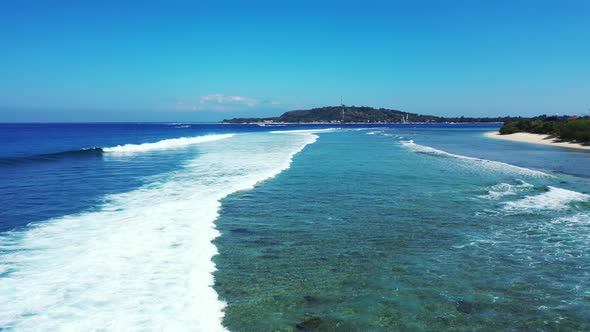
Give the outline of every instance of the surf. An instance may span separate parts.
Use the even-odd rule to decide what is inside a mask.
[[[572,203],[583,202],[590,200],[590,195],[566,189],[548,186],[546,192],[536,195],[527,196],[515,201],[506,202],[504,205],[504,210],[515,212],[529,212],[541,210],[554,210],[558,211],[568,209]]]
[[[526,190],[530,190],[534,187],[533,185],[521,180],[516,180],[515,183],[500,183],[492,186],[488,188],[486,195],[478,196],[481,198],[495,200],[502,198],[505,196],[511,196],[516,195],[521,192]]]
[[[223,198],[237,191],[247,190],[289,168],[295,155],[317,140],[318,136],[311,133],[300,133],[296,135],[275,135],[267,133],[231,136],[199,142],[199,155],[174,172],[160,175],[136,190],[105,197],[104,204],[95,211],[60,217],[32,225],[23,230],[4,233],[0,239],[0,327],[21,330],[55,329],[88,330],[99,326],[108,330],[187,330],[222,331],[223,310],[225,305],[213,289],[215,265],[211,259],[218,251],[211,241],[220,235],[214,224]],[[179,146],[177,141],[167,147]],[[141,151],[156,151],[145,147]]]
[[[166,139],[155,142],[149,142],[138,144],[127,144],[108,147],[96,147],[42,154],[26,156],[8,157],[0,158],[0,165],[7,166],[12,166],[40,162],[49,162],[67,159],[94,158],[102,158],[104,154],[117,155],[128,155],[147,152],[154,152],[166,150],[171,150],[185,148],[197,144],[226,139],[234,136],[234,134],[213,134],[193,137],[185,137]]]
[[[152,143],[134,144],[118,145],[118,146],[102,148],[103,152],[109,153],[126,154],[166,150],[183,148],[191,145],[208,142],[230,138],[234,136],[234,134],[221,134],[217,135],[208,135],[193,137],[186,137],[167,139]]]
[[[437,157],[449,158],[473,164],[483,169],[485,169],[500,173],[507,173],[516,174],[524,176],[541,177],[550,177],[551,175],[543,172],[506,163],[502,162],[478,158],[460,155],[451,153],[428,146],[418,144],[411,140],[406,141],[400,141],[400,144],[414,152]]]

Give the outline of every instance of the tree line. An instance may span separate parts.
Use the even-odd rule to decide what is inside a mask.
[[[458,123],[479,122],[498,122],[515,121],[521,119],[520,117],[444,117],[404,112],[399,110],[361,106],[330,106],[326,107],[289,111],[278,117],[264,118],[236,118],[223,120],[224,123],[247,123],[270,122],[297,123],[331,122],[344,123],[397,123],[410,122],[443,123],[454,122]]]
[[[500,134],[505,135],[520,132],[524,132],[549,135],[567,141],[573,141],[583,143],[590,143],[590,117],[575,118],[565,117],[550,117],[542,116],[536,118],[513,121],[506,122],[500,130]]]

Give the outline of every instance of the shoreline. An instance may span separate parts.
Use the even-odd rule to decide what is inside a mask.
[[[217,122],[220,124],[227,124],[231,125],[235,124],[244,125],[244,124],[249,125],[270,126],[277,125],[346,125],[350,124],[357,125],[380,125],[403,124],[411,125],[416,124],[477,124],[489,124],[494,125],[503,124],[503,122],[404,122],[347,122],[343,123],[337,122],[271,122],[267,123],[263,122],[223,122]]]
[[[550,135],[527,133],[523,132],[505,135],[500,135],[498,131],[493,131],[484,133],[485,137],[496,139],[505,140],[516,142],[544,145],[563,148],[582,150],[590,151],[590,145],[583,145],[579,143],[560,141],[555,138],[551,138]]]

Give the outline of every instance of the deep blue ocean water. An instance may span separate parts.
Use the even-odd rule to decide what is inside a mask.
[[[164,124],[0,124],[0,328],[9,330],[102,329],[113,330],[232,330],[239,331],[314,330],[590,330],[590,152],[489,139],[482,134],[499,127],[492,125],[316,125],[272,126],[168,123]]]

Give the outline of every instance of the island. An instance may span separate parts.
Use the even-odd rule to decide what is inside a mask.
[[[288,111],[277,117],[261,118],[240,118],[226,119],[221,122],[230,124],[235,123],[242,124],[295,123],[502,123],[510,121],[519,121],[522,117],[497,117],[493,118],[487,117],[444,117],[404,112],[400,110],[362,106],[350,106],[340,105],[309,109]]]

